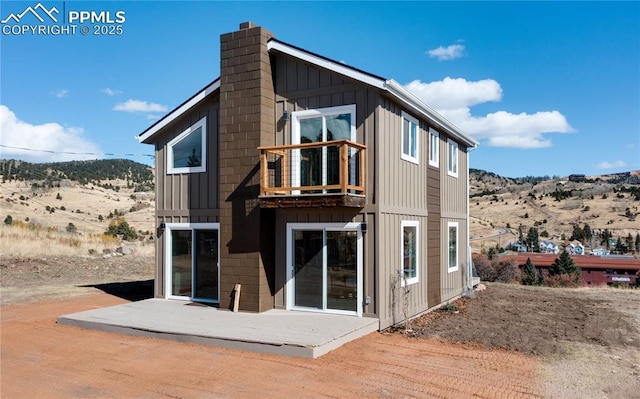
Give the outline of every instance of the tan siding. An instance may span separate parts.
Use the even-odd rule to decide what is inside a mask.
[[[403,306],[405,298],[403,289],[397,282],[398,274],[401,269],[401,242],[402,236],[401,221],[419,221],[418,272],[418,282],[408,286],[409,317],[427,311],[427,285],[428,281],[427,260],[429,255],[427,249],[427,218],[404,214],[398,214],[380,213],[379,218],[379,224],[377,232],[378,258],[378,271],[379,313],[381,328],[385,328],[404,320]],[[391,288],[396,285],[395,291]]]
[[[443,243],[441,252],[442,262],[441,274],[442,274],[441,282],[442,286],[441,291],[441,299],[443,302],[461,295],[463,291],[463,275],[466,267],[468,267],[467,263],[468,249],[467,243],[468,241],[466,219],[456,219],[442,218],[441,228],[443,236]],[[458,270],[453,272],[448,272],[448,222],[458,222]]]
[[[401,158],[402,144],[402,108],[387,100],[383,100],[380,115],[379,143],[380,147],[380,158],[377,162],[381,172],[379,178],[381,187],[379,203],[382,210],[393,209],[397,212],[418,213],[425,214],[427,207],[427,169],[428,127],[421,121],[419,129],[419,146],[418,150],[419,164],[412,163]]]

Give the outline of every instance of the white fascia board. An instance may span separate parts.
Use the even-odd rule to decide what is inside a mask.
[[[152,126],[136,137],[140,143],[148,143],[148,140],[156,133],[182,115],[195,105],[220,87],[220,78],[216,79],[216,80],[172,111]]]
[[[384,89],[385,81],[342,64],[327,59],[277,41],[272,40],[267,43],[267,49],[277,51],[305,61],[322,68],[330,70],[349,77],[380,89]]]
[[[431,108],[400,84],[391,78],[385,82],[385,89],[391,94],[406,105],[415,111],[439,124],[457,139],[462,141],[467,147],[474,148],[478,147],[478,142],[474,139],[466,134],[452,123],[436,111]]]

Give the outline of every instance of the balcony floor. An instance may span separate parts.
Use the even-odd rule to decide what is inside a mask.
[[[366,197],[362,195],[338,193],[321,193],[317,194],[307,194],[291,196],[283,195],[259,196],[261,208],[307,208],[330,207],[339,207],[364,208],[366,201]]]

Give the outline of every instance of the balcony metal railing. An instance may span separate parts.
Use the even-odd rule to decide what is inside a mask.
[[[260,196],[293,196],[326,194],[365,195],[365,185],[366,146],[349,140],[336,140],[332,141],[278,146],[261,147],[257,148],[261,151],[260,166]]]

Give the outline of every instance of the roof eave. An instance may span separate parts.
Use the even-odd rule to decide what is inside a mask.
[[[220,78],[218,78],[181,104],[158,121],[137,136],[136,137],[140,143],[149,144],[151,143],[151,138],[162,129],[181,116],[196,104],[204,99],[220,87]]]
[[[455,138],[460,141],[468,147],[474,149],[478,146],[478,142],[473,138],[465,133],[459,128],[436,111],[434,110],[396,81],[392,79],[385,81],[385,89],[397,99],[410,108],[438,124],[443,128],[451,135]]]
[[[449,134],[469,148],[474,149],[478,146],[478,142],[469,136],[439,113],[431,108],[396,81],[392,79],[388,80],[316,54],[272,38],[267,44],[268,50],[282,53],[300,59],[309,63],[335,72],[372,86],[388,93],[397,100],[418,114],[423,116],[437,124]]]

